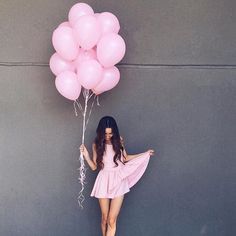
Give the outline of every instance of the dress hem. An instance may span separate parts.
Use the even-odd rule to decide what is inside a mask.
[[[90,197],[99,198],[97,199],[104,198],[109,199],[113,199],[117,197],[119,197],[126,194],[126,193],[130,192],[130,188],[129,190],[123,193],[112,197],[110,195],[109,197],[105,196],[106,197],[102,196],[96,196],[98,195],[94,196],[96,195],[90,195]]]

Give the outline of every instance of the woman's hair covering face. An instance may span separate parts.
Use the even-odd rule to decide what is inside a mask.
[[[121,161],[123,163],[121,159],[121,155],[123,155],[123,146],[122,146],[118,127],[116,122],[114,118],[110,116],[105,116],[100,120],[96,131],[97,135],[95,139],[96,150],[97,154],[97,164],[100,168],[104,168],[103,157],[105,150],[105,143],[106,145],[105,134],[106,128],[111,128],[112,130],[112,136],[111,141],[115,154],[113,158],[113,160],[116,166],[118,166],[117,160]]]

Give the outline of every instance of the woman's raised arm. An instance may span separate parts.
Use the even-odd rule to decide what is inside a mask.
[[[125,160],[125,161],[129,161],[140,156],[141,155],[145,154],[144,153],[134,154],[133,155],[127,154],[126,150],[125,149],[124,143],[124,139],[120,136],[121,143],[123,148],[123,152]],[[148,152],[150,156],[154,155],[154,150],[152,149],[147,150],[145,153]]]
[[[126,156],[125,160],[128,161],[129,161],[142,155],[148,152],[148,153],[150,156],[154,155],[154,150],[150,149],[146,151],[147,152],[137,154],[129,155],[131,154],[126,154]]]

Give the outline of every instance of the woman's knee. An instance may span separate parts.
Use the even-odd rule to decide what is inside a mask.
[[[101,223],[105,225],[106,224],[107,224],[108,219],[108,215],[106,214],[102,214]]]
[[[116,222],[117,218],[115,217],[110,217],[109,215],[108,220],[108,225],[112,228],[114,228],[116,226]]]

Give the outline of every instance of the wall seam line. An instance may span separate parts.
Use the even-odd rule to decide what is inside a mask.
[[[121,64],[117,64],[117,67],[122,68],[135,68],[154,69],[166,69],[164,68],[171,69],[169,68],[174,69],[236,69],[236,65],[231,64],[233,65],[227,64],[229,65],[211,64],[127,64],[123,63]],[[49,67],[49,63],[39,62],[0,62],[0,66],[3,67],[24,67],[28,66],[37,67]]]

